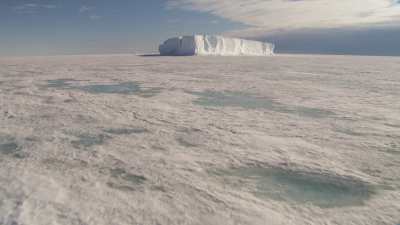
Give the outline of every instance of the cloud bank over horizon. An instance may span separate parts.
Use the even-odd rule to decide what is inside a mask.
[[[397,25],[396,22],[400,22],[400,5],[398,0],[304,0],[249,0],[245,2],[241,0],[169,0],[166,7],[169,9],[175,9],[190,10],[209,13],[219,17],[247,25],[247,28],[230,32],[232,34],[247,37],[257,37],[272,33],[302,29],[319,29],[332,28],[355,27],[386,26],[390,26]]]
[[[170,37],[197,34],[214,34],[276,43],[277,51],[283,52],[337,54],[400,55],[400,48],[396,48],[400,35],[400,0],[153,0],[149,1],[137,0],[121,0],[117,1],[101,0],[92,1],[72,0],[67,1],[55,0],[1,0],[0,5],[0,55],[39,55],[123,53],[132,52],[148,53],[157,51],[159,43]]]

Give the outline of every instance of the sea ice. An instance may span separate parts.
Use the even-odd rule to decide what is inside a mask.
[[[0,57],[0,225],[79,225],[183,224],[192,225],[208,224],[279,225],[285,224],[306,225],[332,224],[339,225],[394,225],[400,222],[400,57],[333,56],[311,55],[281,55],[274,57],[140,57],[128,55],[64,56],[30,57]]]

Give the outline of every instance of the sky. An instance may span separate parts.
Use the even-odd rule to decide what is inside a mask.
[[[162,41],[170,37],[200,33],[215,34],[274,42],[278,52],[291,53],[344,54],[379,55],[400,55],[400,0],[234,0],[67,0],[0,0],[0,56],[27,55],[97,54],[122,53],[148,53],[155,52]]]

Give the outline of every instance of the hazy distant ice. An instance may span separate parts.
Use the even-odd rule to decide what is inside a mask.
[[[400,223],[400,58],[379,57],[327,56],[226,57],[141,57],[126,55],[108,56],[75,56],[16,58],[0,58],[0,224],[9,225],[21,224],[32,225],[63,224],[67,225],[170,224],[270,224],[274,225],[343,224],[394,225]]]

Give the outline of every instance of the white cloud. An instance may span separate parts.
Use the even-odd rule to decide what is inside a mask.
[[[168,19],[167,22],[173,24],[175,24],[181,22],[181,20],[179,19],[176,18],[172,19]]]
[[[44,8],[49,9],[54,9],[58,7],[55,5],[50,4],[46,4],[41,6]]]
[[[400,21],[400,8],[398,5],[398,0],[245,0],[169,0],[167,3],[167,8],[172,9],[177,9],[192,10],[209,13],[233,21],[242,23],[251,27],[246,31],[250,35],[261,35],[270,32],[274,32],[282,30],[291,30],[305,28],[329,28],[353,26],[361,26],[375,24],[383,24],[395,21]]]
[[[89,18],[89,19],[94,21],[95,20],[103,19],[102,18],[102,16],[97,15],[95,11],[95,7],[91,6],[82,5],[79,9],[79,13],[83,14]]]
[[[83,5],[83,6],[80,7],[79,10],[80,13],[84,13],[92,10],[94,8],[92,7],[91,7]]]
[[[97,15],[89,15],[89,19],[92,20],[98,20],[102,18],[101,16]]]
[[[58,7],[56,5],[48,4],[42,4],[30,3],[26,3],[24,4],[18,5],[13,8],[15,12],[20,13],[26,14],[27,13],[35,13],[41,9],[54,9]]]
[[[28,9],[37,8],[39,5],[32,3],[25,3],[27,4],[18,5],[13,8],[16,10],[24,10]]]

